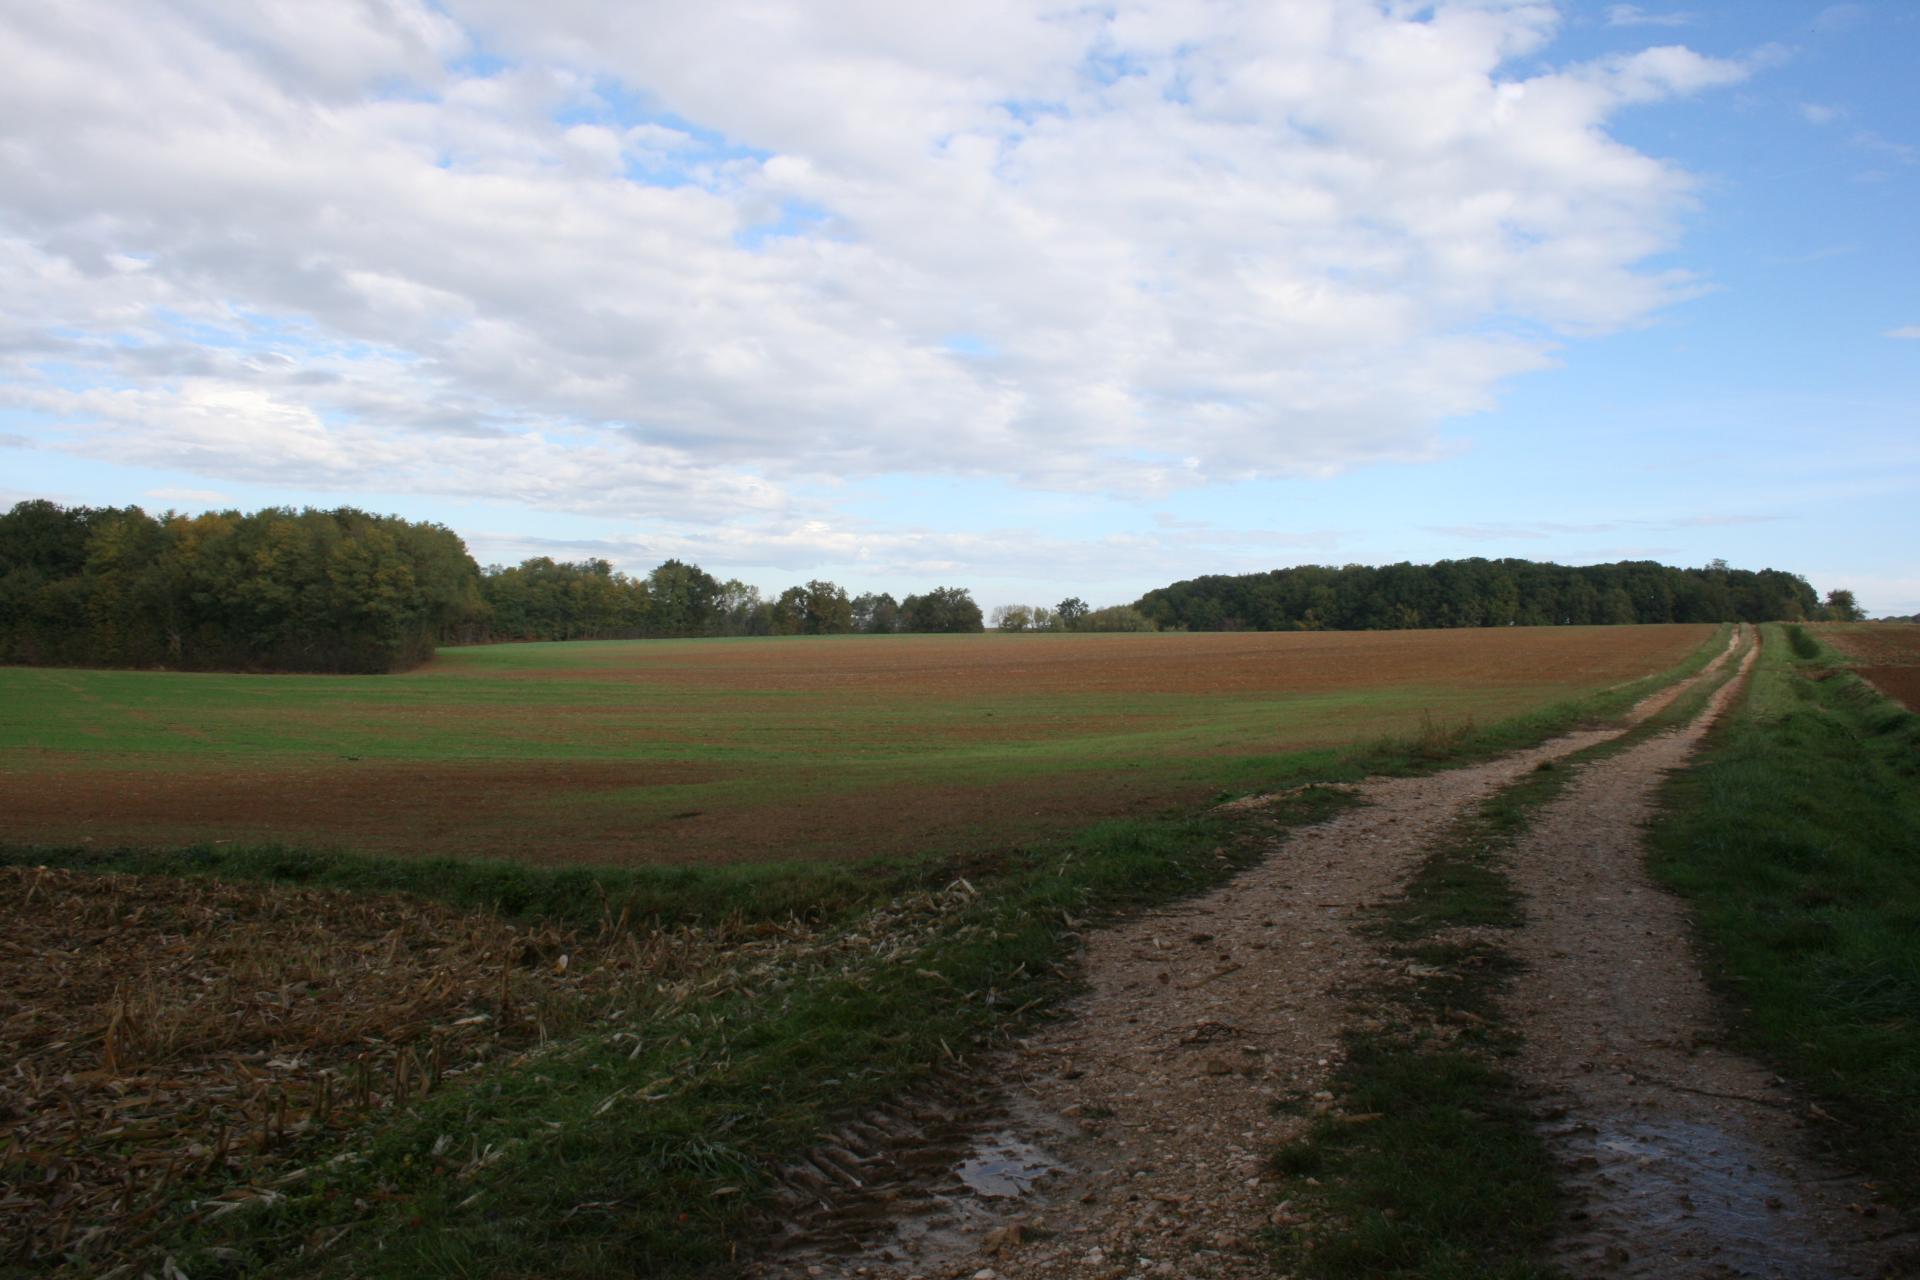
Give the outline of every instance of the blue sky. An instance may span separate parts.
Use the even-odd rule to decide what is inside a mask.
[[[507,3],[120,7],[83,0],[0,17],[0,284],[0,497],[171,507],[355,504],[450,524],[484,561],[602,555],[637,573],[672,555],[773,590],[815,576],[897,594],[955,582],[985,603],[1124,600],[1178,577],[1291,565],[1513,555],[1578,563],[1629,557],[1791,568],[1884,614],[1920,612],[1920,253],[1912,230],[1920,179],[1920,9],[1904,3],[1542,4],[1536,2],[1044,5],[984,3],[963,13],[850,3],[719,2],[664,22],[623,5]]]

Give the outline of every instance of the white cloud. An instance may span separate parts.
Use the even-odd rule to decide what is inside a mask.
[[[1809,576],[1823,591],[1837,587],[1854,590],[1858,602],[1869,617],[1893,616],[1908,617],[1920,612],[1920,577],[1909,575],[1862,572],[1856,566],[1822,571]]]
[[[1920,325],[1905,325],[1887,331],[1885,336],[1889,338],[1908,340],[1920,340]]]
[[[1864,5],[1857,3],[1840,3],[1827,6],[1819,11],[1813,18],[1810,24],[1813,30],[1822,33],[1832,33],[1852,29],[1866,20],[1868,12]]]
[[[443,432],[379,430],[361,423],[330,424],[312,410],[266,390],[213,379],[185,378],[166,390],[42,391],[13,398],[13,403],[61,423],[58,435],[72,452],[123,463],[173,468],[263,485],[297,482],[304,488],[399,490],[456,497],[486,495],[546,510],[605,516],[646,516],[696,524],[787,509],[786,493],[748,471],[706,464],[687,453],[638,443],[619,432],[580,432],[563,448],[539,430],[481,435]]]
[[[1817,126],[1826,126],[1844,118],[1847,113],[1844,107],[1808,102],[1799,104],[1800,115],[1808,122]]]
[[[1623,518],[1589,523],[1541,522],[1501,522],[1429,527],[1426,532],[1469,541],[1498,542],[1521,541],[1544,541],[1562,537],[1625,532],[1675,532],[1687,529],[1738,526],[1771,523],[1784,518],[1777,515],[1734,514],[1659,518]]]
[[[1199,549],[1213,572],[1239,572],[1270,568],[1275,554],[1331,554],[1345,538],[1339,531],[1188,529],[1073,539],[1049,536],[1031,528],[995,527],[972,531],[880,527],[835,519],[773,519],[700,529],[669,529],[640,535],[593,539],[536,538],[497,530],[465,530],[462,534],[480,561],[509,563],[540,554],[562,559],[603,558],[637,575],[670,557],[703,564],[736,566],[774,590],[787,584],[780,577],[845,566],[865,582],[930,585],[933,581],[998,579],[1039,583],[1076,582],[1100,585],[1125,581],[1122,595],[1137,597],[1141,583],[1186,576]]]
[[[1625,27],[1641,26],[1678,27],[1689,25],[1696,20],[1693,14],[1682,12],[1652,13],[1630,4],[1614,4],[1607,9],[1606,18],[1608,26]]]
[[[1130,494],[1439,457],[1438,424],[1489,407],[1505,379],[1548,365],[1559,342],[1632,324],[1699,287],[1688,275],[1643,265],[1671,246],[1692,185],[1685,174],[1608,136],[1616,111],[1735,83],[1747,68],[1673,46],[1533,72],[1559,21],[1551,5],[1498,0],[1414,10],[1327,0],[1245,10],[1176,0],[1102,10],[995,2],[943,8],[754,0],[660,9],[565,0],[383,0],[327,13],[299,4],[146,8],[73,0],[0,17],[0,288],[0,401],[55,422],[62,448],[229,481],[490,497],[558,510],[699,523],[797,512],[788,493],[809,479],[916,472],[1009,477],[1028,486]]]
[[[1850,144],[1857,149],[1889,159],[1904,165],[1920,164],[1920,150],[1911,145],[1888,139],[1870,130],[1862,130],[1853,134],[1849,140]]]
[[[229,508],[235,504],[231,495],[215,490],[169,487],[147,489],[144,496],[172,506],[183,506],[206,508]]]

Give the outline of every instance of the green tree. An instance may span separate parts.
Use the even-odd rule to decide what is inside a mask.
[[[1832,621],[1858,621],[1864,618],[1864,612],[1858,607],[1853,591],[1843,588],[1836,588],[1828,592],[1823,605],[1825,619]]]
[[[771,608],[762,598],[758,589],[737,579],[732,579],[723,584],[717,607],[723,618],[722,630],[724,634],[742,636],[771,634]]]
[[[650,606],[648,628],[652,634],[671,636],[691,636],[706,633],[720,613],[718,605],[722,592],[721,583],[696,566],[671,558],[652,571],[647,580]]]
[[[805,634],[807,629],[807,593],[804,587],[794,586],[786,589],[771,605],[771,635],[786,636]]]
[[[445,634],[485,613],[476,568],[458,538],[445,528],[343,508],[331,511],[269,508],[248,515],[233,511],[151,518],[140,509],[70,509],[33,501],[0,516],[0,658],[17,661],[312,671],[386,671],[422,661]]]
[[[853,630],[853,615],[850,601],[845,590],[831,581],[811,580],[804,589],[806,629],[809,634],[843,634]]]
[[[864,593],[851,601],[851,612],[853,628],[858,632],[882,634],[891,633],[899,629],[900,605],[890,593]]]
[[[1031,629],[1033,625],[1033,610],[1027,605],[1001,605],[994,609],[992,615],[992,624],[995,629],[1013,632],[1021,632]]]
[[[1091,611],[1081,619],[1079,630],[1092,632],[1151,632],[1157,629],[1153,620],[1134,607],[1121,605]]]
[[[926,593],[908,596],[901,604],[901,630],[915,632],[953,633],[980,632],[985,629],[981,611],[965,588],[938,587]]]

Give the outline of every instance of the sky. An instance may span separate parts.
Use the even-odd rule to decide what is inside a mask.
[[[1920,5],[1909,0],[1598,2],[1327,0],[901,3],[897,0],[705,0],[700,5],[499,0],[68,0],[0,9],[0,497],[166,510],[348,504],[447,524],[483,563],[598,556],[637,574],[672,556],[771,590],[822,576],[858,592],[966,585],[984,606],[1080,596],[1103,605],[1197,574],[1475,556],[1788,568],[1881,614],[1920,612]]]

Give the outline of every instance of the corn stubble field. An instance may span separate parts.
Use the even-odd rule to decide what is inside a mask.
[[[520,645],[451,651],[409,676],[332,679],[0,668],[0,1006],[0,1032],[14,1052],[0,1081],[0,1208],[7,1270],[136,1276],[178,1249],[204,1267],[462,1272],[509,1266],[522,1211],[499,1181],[528,1178],[544,1137],[625,1125],[649,1152],[756,1106],[766,1111],[640,1204],[537,1211],[578,1233],[577,1213],[619,1216],[606,1241],[546,1255],[553,1275],[613,1266],[698,1271],[741,1226],[759,1169],[815,1132],[824,1114],[902,1087],[988,1032],[1051,966],[1074,910],[1163,896],[1229,872],[1237,853],[1205,807],[1218,798],[1456,750],[1550,708],[1673,668],[1713,639],[1710,626],[1342,634],[966,637]],[[364,891],[390,883],[366,871],[423,853],[666,875],[659,882],[551,873],[551,912]],[[189,845],[236,876],[299,881],[332,866],[363,891],[124,872]],[[391,1224],[472,1230],[470,1257],[366,1254],[383,1214]],[[889,1035],[887,1000],[914,981],[916,1023]],[[879,1064],[794,1093],[852,1051]],[[287,846],[381,855],[314,862]],[[462,874],[435,872],[450,898]]]
[[[156,1216],[178,1186],[208,1189],[186,1216],[215,1225],[228,1215],[274,1202],[355,1153],[337,1149],[341,1140],[489,1065],[524,1070],[549,1044],[596,1029],[638,1046],[641,1033],[704,998],[748,987],[804,959],[817,963],[836,946],[799,920],[659,928],[612,916],[589,928],[525,927],[415,899],[182,879],[0,867],[9,928],[0,946],[0,1032],[17,1055],[0,1090],[0,1112],[9,1127],[8,1186],[0,1201],[14,1262],[69,1257],[96,1265],[134,1255],[158,1234]],[[448,1133],[426,1153],[437,1175],[469,1186],[507,1154],[506,1145]],[[938,917],[936,898],[914,894],[894,904],[895,941],[912,933],[908,920]],[[670,1075],[641,1087],[638,1096],[659,1101],[678,1085]]]

